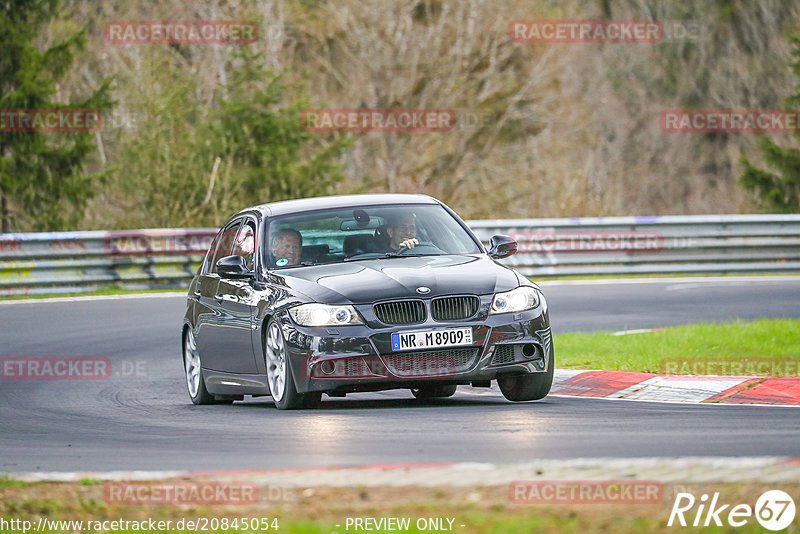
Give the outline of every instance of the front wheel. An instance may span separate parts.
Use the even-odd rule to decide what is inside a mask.
[[[276,407],[283,410],[315,407],[319,402],[321,397],[320,393],[301,394],[297,392],[288,358],[288,352],[282,330],[278,321],[273,318],[268,324],[265,342],[265,351],[268,383],[273,401]]]
[[[542,399],[548,394],[552,386],[554,367],[554,352],[551,346],[548,362],[548,370],[543,373],[529,373],[529,374],[498,378],[497,381],[500,389],[503,395],[507,400],[516,402]]]
[[[428,386],[415,389],[411,389],[411,392],[415,398],[421,399],[440,398],[450,397],[454,395],[457,389],[457,385],[439,385],[435,386]]]

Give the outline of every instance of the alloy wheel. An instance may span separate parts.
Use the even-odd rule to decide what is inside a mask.
[[[278,322],[272,322],[269,326],[266,341],[266,354],[267,374],[271,395],[275,401],[279,401],[284,397],[286,382],[286,346]]]
[[[191,397],[196,398],[200,387],[201,373],[201,360],[194,335],[190,329],[187,334],[184,346],[184,358],[187,386]]]

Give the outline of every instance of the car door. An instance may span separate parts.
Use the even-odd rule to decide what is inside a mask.
[[[215,340],[219,369],[235,373],[257,373],[257,368],[251,337],[251,333],[257,303],[255,292],[249,280],[228,278],[220,276],[218,287],[215,295],[221,317]],[[253,272],[255,267],[256,249],[256,219],[248,216],[244,220],[234,239],[231,254],[242,256],[248,269]]]
[[[224,358],[220,352],[224,352],[224,340],[220,340],[220,333],[224,327],[225,320],[218,291],[220,282],[220,277],[216,268],[216,262],[220,259],[231,254],[235,237],[244,219],[240,217],[231,221],[222,228],[215,238],[199,275],[193,296],[196,302],[197,317],[196,341],[203,363],[203,367],[220,371],[227,371]]]

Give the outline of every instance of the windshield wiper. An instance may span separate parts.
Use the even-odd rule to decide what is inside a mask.
[[[345,262],[350,261],[357,261],[363,259],[373,259],[382,257],[384,253],[376,252],[369,252],[365,253],[361,253],[351,256],[347,257],[344,259]]]
[[[412,254],[404,253],[392,252],[388,252],[383,255],[386,257],[414,257],[429,256],[433,254]]]
[[[392,251],[390,252],[370,252],[357,254],[344,259],[345,262],[350,261],[355,261],[369,259],[396,258],[430,256],[437,254],[418,254],[400,253]]]

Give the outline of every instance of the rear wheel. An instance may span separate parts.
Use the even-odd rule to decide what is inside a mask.
[[[450,397],[454,395],[457,389],[457,385],[438,385],[434,386],[427,386],[416,389],[410,389],[415,398],[422,399]]]
[[[188,392],[193,403],[197,405],[214,404],[215,400],[213,395],[209,394],[206,388],[203,376],[201,358],[192,329],[188,329],[184,341],[184,363]]]
[[[265,351],[268,383],[274,404],[279,409],[287,409],[310,408],[315,407],[321,401],[321,393],[317,392],[302,394],[297,392],[288,358],[288,352],[279,321],[273,319],[268,324],[265,342]]]
[[[505,377],[501,377],[496,380],[503,395],[507,400],[516,402],[542,399],[548,394],[552,386],[554,366],[554,352],[551,346],[548,362],[548,370],[543,373],[532,373],[521,375]]]

